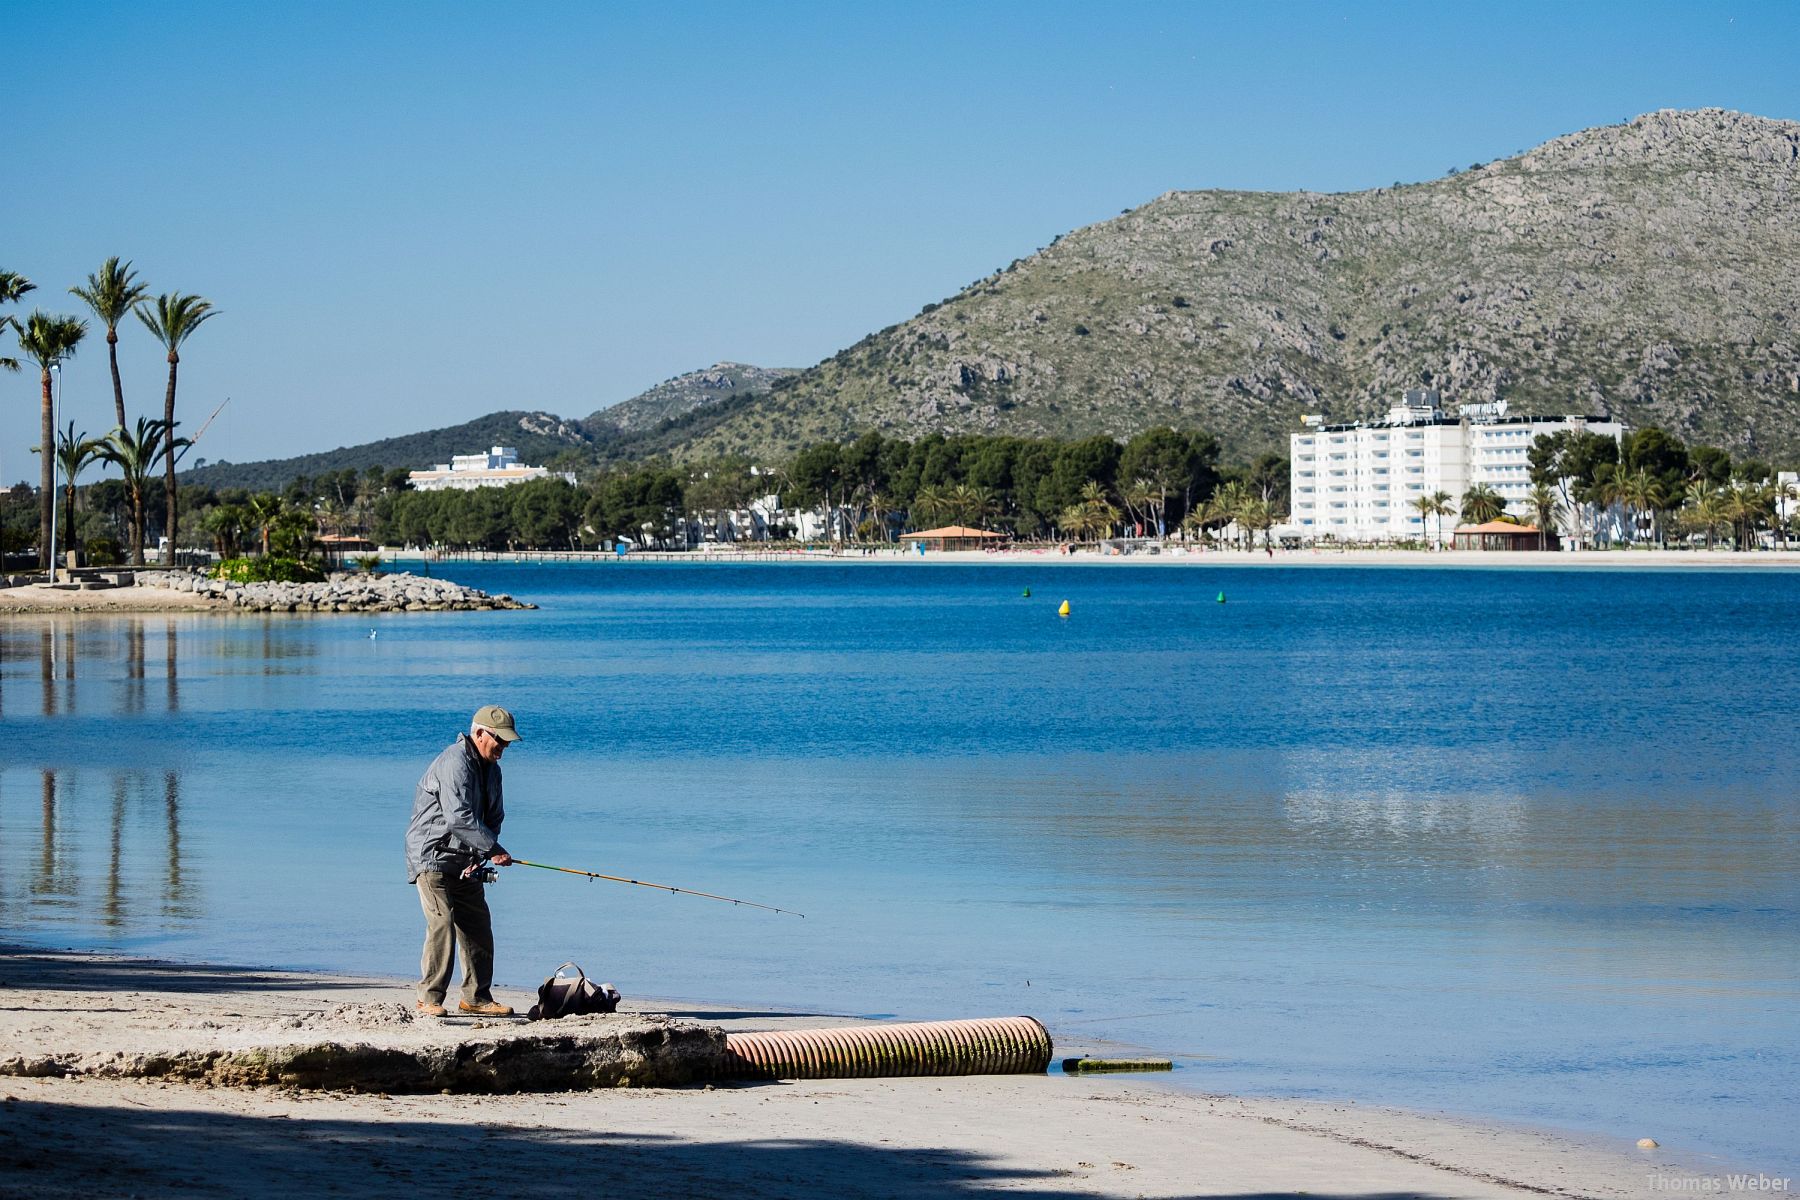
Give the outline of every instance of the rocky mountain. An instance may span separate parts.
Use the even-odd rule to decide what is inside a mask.
[[[1302,412],[1343,420],[1383,412],[1405,387],[1434,386],[1451,406],[1507,399],[1514,411],[1593,414],[1667,427],[1684,438],[1790,463],[1800,451],[1800,124],[1712,109],[1659,112],[1558,138],[1528,152],[1423,182],[1350,193],[1171,192],[1114,219],[1078,230],[802,372],[724,363],[676,377],[577,422],[545,414],[497,413],[465,425],[296,459],[188,472],[196,482],[262,480],[261,487],[342,465],[422,466],[501,441],[539,462],[570,446],[605,460],[743,454],[769,461],[816,440],[849,439],[871,428],[911,437],[934,431],[1123,437],[1162,423],[1216,433],[1232,459],[1282,449]]]
[[[679,453],[778,455],[815,440],[848,438],[869,428],[910,436],[935,431],[1126,435],[1157,423],[1213,430],[1236,456],[1280,447],[1303,412],[1344,419],[1384,410],[1405,386],[1432,385],[1453,405],[1507,399],[1515,411],[1601,413],[1738,450],[1793,459],[1800,446],[1800,124],[1711,109],[1661,112],[1559,138],[1524,154],[1421,183],[1350,193],[1171,192],[1117,218],[1082,229],[849,348],[694,433]]]
[[[463,424],[290,458],[246,463],[214,462],[181,473],[182,482],[219,488],[240,487],[258,490],[279,490],[295,478],[350,468],[361,471],[371,467],[420,469],[449,461],[452,455],[482,452],[496,444],[516,447],[525,461],[539,466],[563,451],[577,449],[586,457],[592,452],[592,441],[579,425],[544,412],[496,412]]]
[[[735,397],[767,395],[775,381],[798,373],[793,370],[773,369],[723,361],[708,368],[679,375],[656,385],[630,399],[583,417],[581,425],[595,437],[644,434],[661,423]]]

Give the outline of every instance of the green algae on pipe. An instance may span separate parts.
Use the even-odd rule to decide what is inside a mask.
[[[1068,1074],[1172,1071],[1172,1060],[1137,1059],[1069,1058],[1062,1061],[1063,1071]]]

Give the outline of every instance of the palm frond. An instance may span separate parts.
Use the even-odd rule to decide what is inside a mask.
[[[20,347],[26,357],[37,363],[42,370],[49,370],[53,365],[74,357],[77,346],[87,332],[87,323],[77,318],[34,311],[18,329]]]
[[[202,324],[221,312],[202,297],[177,293],[166,293],[150,301],[144,301],[137,304],[133,310],[148,330],[163,344],[170,354],[175,354],[182,343]]]
[[[18,301],[23,295],[35,289],[35,285],[28,278],[14,272],[0,270],[0,303],[10,303]]]
[[[111,333],[116,332],[117,323],[140,302],[149,296],[149,287],[137,279],[130,260],[122,262],[116,255],[104,262],[99,272],[89,275],[85,286],[70,287],[69,292],[85,302]]]

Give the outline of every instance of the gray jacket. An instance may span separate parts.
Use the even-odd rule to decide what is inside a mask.
[[[504,851],[497,840],[504,818],[501,770],[497,763],[489,764],[480,757],[467,735],[461,735],[433,761],[417,784],[413,814],[406,835],[406,853],[409,883],[426,871],[457,873],[476,861]]]

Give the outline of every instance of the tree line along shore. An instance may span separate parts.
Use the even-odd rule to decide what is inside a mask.
[[[869,433],[847,445],[820,443],[771,468],[735,458],[680,466],[659,462],[591,469],[571,483],[559,477],[471,490],[412,491],[406,469],[347,470],[297,478],[279,493],[182,486],[178,546],[209,550],[224,559],[222,575],[235,580],[315,578],[317,574],[276,565],[315,562],[337,547],[381,544],[486,552],[606,550],[623,541],[644,549],[681,550],[703,542],[893,544],[916,530],[946,523],[1002,532],[1023,540],[1092,541],[1118,536],[1162,536],[1248,546],[1267,543],[1286,517],[1290,478],[1287,459],[1271,454],[1239,467],[1221,464],[1218,442],[1208,435],[1159,427],[1122,442],[1105,436],[1071,440],[932,435],[913,441]],[[1530,449],[1533,521],[1585,545],[1784,544],[1796,532],[1794,490],[1766,463],[1683,442],[1657,427],[1613,438],[1580,432],[1545,435]],[[145,537],[164,535],[127,478],[99,480],[65,495],[75,539],[93,565],[126,560]],[[1500,497],[1480,484],[1457,498],[1441,492],[1415,501],[1423,516],[1479,523],[1508,517]],[[14,488],[0,522],[8,552],[30,547],[34,497]]]

